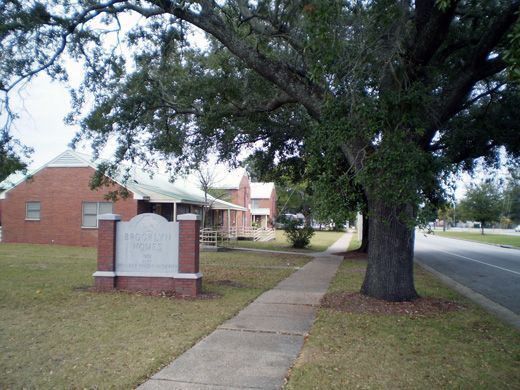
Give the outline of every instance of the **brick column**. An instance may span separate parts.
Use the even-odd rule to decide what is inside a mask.
[[[93,275],[95,279],[95,286],[97,290],[109,290],[115,288],[116,235],[117,223],[121,220],[121,216],[116,214],[103,214],[98,216],[98,241],[97,270]]]
[[[175,291],[182,295],[196,296],[201,293],[202,281],[202,275],[199,269],[199,249],[200,227],[200,216],[193,214],[182,214],[177,217],[179,224],[179,267],[178,274],[175,278]]]

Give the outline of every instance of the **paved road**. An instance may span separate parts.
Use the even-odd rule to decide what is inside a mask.
[[[416,232],[415,256],[418,260],[467,287],[483,295],[489,299],[505,307],[515,313],[520,315],[520,250],[503,248],[496,246],[434,236]]]

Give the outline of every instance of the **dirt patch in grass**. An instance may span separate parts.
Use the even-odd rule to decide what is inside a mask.
[[[91,291],[92,287],[91,285],[78,285],[80,286],[76,286],[72,287],[72,291],[82,292]]]
[[[351,273],[365,273],[366,271],[366,267],[355,267],[353,268],[349,268],[344,272]]]
[[[364,261],[368,259],[368,254],[363,252],[360,252],[356,250],[352,251],[349,251],[333,253],[334,255],[343,256],[344,259],[349,260],[362,260]]]
[[[215,280],[207,283],[219,286],[224,286],[238,288],[242,288],[246,287],[242,284],[232,280],[227,279],[223,280]]]
[[[419,298],[411,302],[389,302],[369,297],[361,294],[357,292],[353,293],[345,293],[338,292],[326,294],[322,300],[321,306],[339,311],[358,314],[400,315],[412,317],[418,317],[433,316],[449,312],[462,310],[466,307],[458,303],[444,299],[429,297]]]
[[[94,287],[90,287],[83,290],[85,291],[103,294],[123,294],[139,296],[146,296],[167,298],[171,299],[194,300],[200,300],[217,299],[222,297],[222,295],[217,293],[209,292],[204,292],[194,297],[179,294],[173,291],[159,291],[139,290],[137,291],[120,289],[106,290],[99,290]]]

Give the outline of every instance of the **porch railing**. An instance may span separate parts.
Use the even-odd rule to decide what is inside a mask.
[[[271,241],[276,239],[276,235],[275,230],[274,228],[265,228],[263,229],[258,229],[256,230],[254,240],[257,241]]]
[[[200,244],[208,246],[223,246],[231,240],[236,240],[240,238],[251,239],[255,241],[270,241],[276,238],[275,229],[271,228],[238,227],[220,227],[218,228],[205,228],[200,230]]]
[[[200,230],[200,245],[207,246],[218,246],[219,242],[219,233],[218,231],[211,228],[205,228]]]

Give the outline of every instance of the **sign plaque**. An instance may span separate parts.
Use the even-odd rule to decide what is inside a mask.
[[[168,222],[164,217],[154,214],[139,214],[129,221],[118,223],[116,235],[116,269],[118,275],[161,277],[171,277],[178,272],[179,246],[179,222]]]

